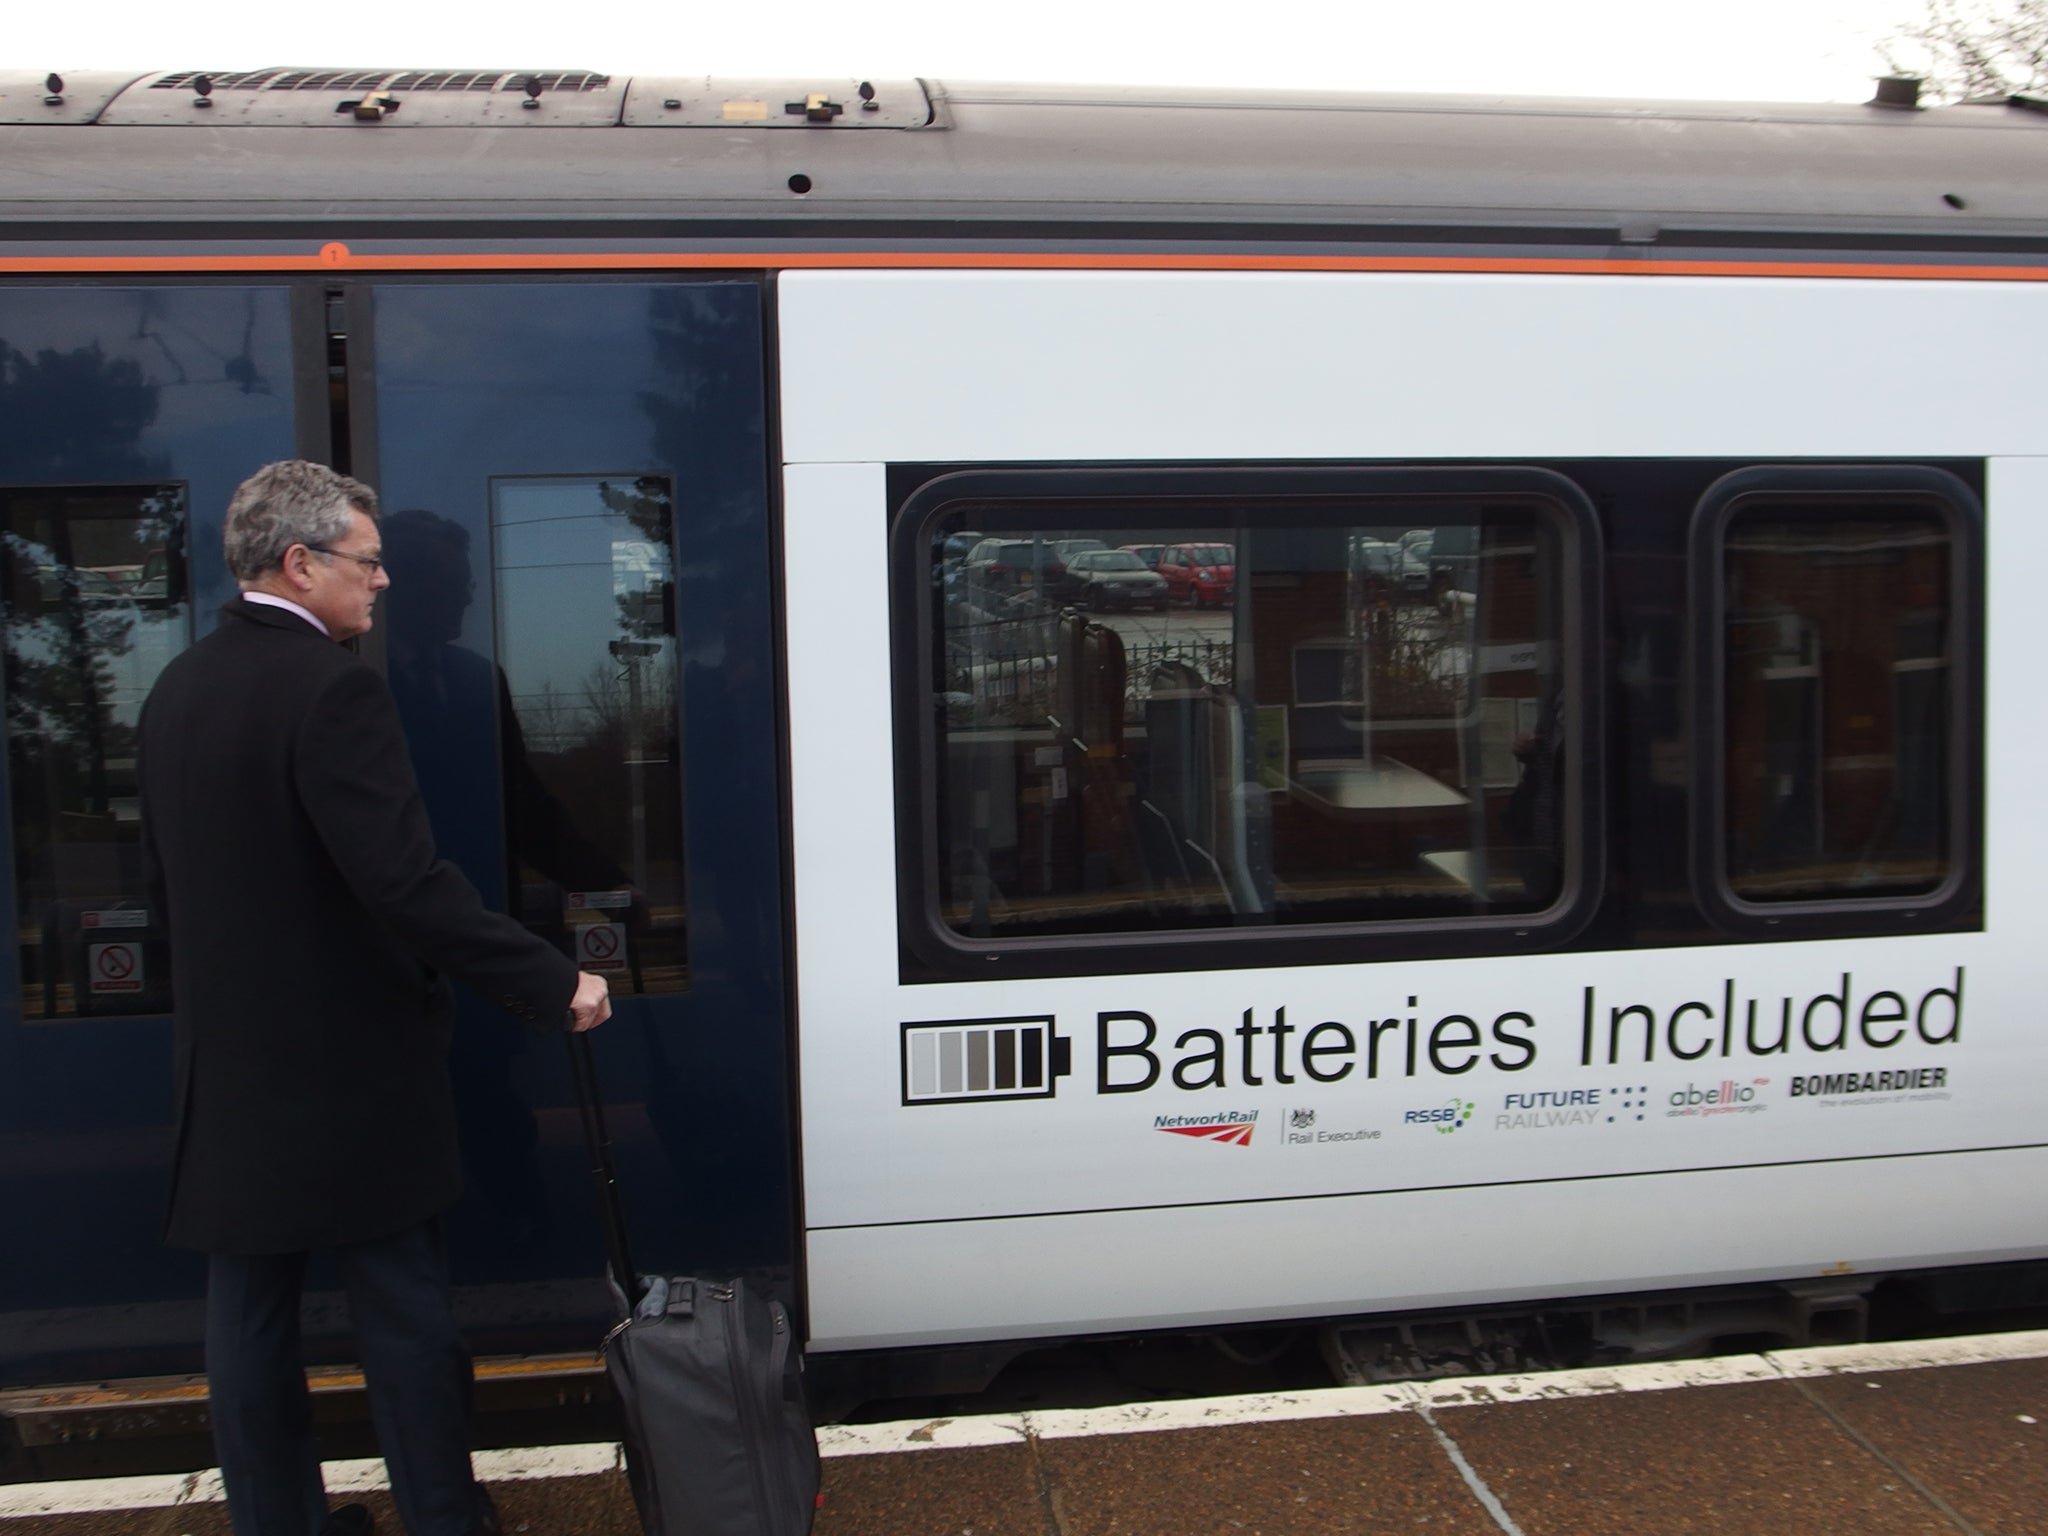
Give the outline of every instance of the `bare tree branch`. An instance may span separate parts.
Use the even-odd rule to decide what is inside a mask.
[[[1923,78],[1932,97],[1945,101],[2004,96],[2048,88],[2048,0],[1927,0],[1922,20],[1882,41],[1878,49],[1890,70]]]

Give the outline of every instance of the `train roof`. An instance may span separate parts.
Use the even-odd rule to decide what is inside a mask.
[[[567,234],[912,241],[1268,239],[1279,243],[1516,240],[1562,245],[1738,246],[1812,243],[1999,250],[2048,247],[2048,98],[2027,95],[1959,106],[1797,105],[968,84],[913,80],[744,80],[611,76],[583,71],[276,70],[239,72],[0,74],[0,225],[16,242],[144,230],[316,231],[337,236],[489,228]]]

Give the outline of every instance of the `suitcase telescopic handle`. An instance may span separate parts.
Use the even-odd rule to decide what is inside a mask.
[[[612,1275],[623,1297],[629,1314],[639,1298],[638,1274],[633,1264],[591,1044],[586,1032],[566,1031],[566,1039],[592,1181]]]

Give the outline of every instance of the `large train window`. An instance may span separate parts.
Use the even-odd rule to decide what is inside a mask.
[[[500,711],[514,911],[528,926],[563,943],[581,967],[609,975],[615,992],[640,994],[678,991],[687,985],[678,660],[672,548],[672,497],[667,478],[631,475],[609,478],[502,478],[492,481],[491,503]]]
[[[1694,846],[1703,903],[1724,922],[1771,931],[1807,920],[1928,920],[1963,899],[1973,874],[1974,699],[1978,517],[1974,497],[1958,480],[1934,470],[1797,468],[1747,470],[1717,483],[1703,502],[1694,528],[1695,638],[1702,757]]]
[[[24,1017],[47,1019],[82,1015],[165,1011],[170,1000],[161,915],[148,902],[139,836],[136,740],[141,707],[162,668],[191,638],[184,552],[185,490],[180,484],[117,487],[0,489],[0,589],[4,591],[4,645],[17,923]]]
[[[922,926],[961,957],[1097,935],[1212,944],[1219,932],[1321,934],[1354,952],[1361,939],[1479,930],[1512,947],[1568,919],[1588,885],[1590,689],[1585,668],[1592,520],[1566,482],[1533,471],[1239,477],[1084,473],[1011,477],[1023,494],[991,494],[1003,476],[953,476],[926,487],[905,510],[910,567],[898,571],[925,594],[921,688],[927,860]]]

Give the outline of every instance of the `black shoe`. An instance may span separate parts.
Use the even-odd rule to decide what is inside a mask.
[[[478,1516],[477,1521],[477,1536],[502,1536],[503,1527],[493,1499],[484,1485],[478,1482],[475,1489]]]
[[[323,1529],[323,1536],[374,1536],[375,1522],[368,1507],[358,1503],[349,1503],[337,1507],[330,1511]]]

